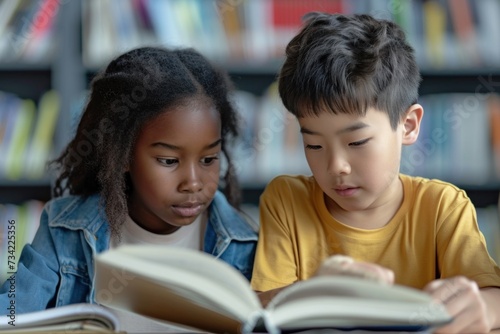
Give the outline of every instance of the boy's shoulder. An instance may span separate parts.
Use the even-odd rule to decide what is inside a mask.
[[[313,193],[317,186],[318,186],[313,176],[309,175],[280,175],[273,178],[268,184],[265,189],[264,193],[272,195],[286,193],[290,194],[294,196],[308,196]]]
[[[444,204],[446,202],[458,204],[465,201],[471,201],[464,190],[449,182],[437,179],[431,179],[423,177],[401,174],[400,177],[405,190],[405,195],[410,193],[415,201],[418,198],[430,201],[438,201]]]
[[[261,201],[272,202],[277,201],[289,203],[302,203],[305,199],[309,199],[317,196],[320,191],[322,194],[322,191],[313,175],[289,175],[285,174],[274,177],[266,186],[261,196]]]

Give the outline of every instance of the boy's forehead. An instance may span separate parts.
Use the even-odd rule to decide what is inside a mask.
[[[327,116],[335,117],[339,116],[354,119],[365,118],[367,114],[375,112],[388,115],[388,112],[377,108],[372,106],[369,106],[361,110],[355,109],[348,109],[336,110],[325,106],[320,108],[312,109],[311,108],[305,109],[301,109],[299,114],[298,119],[315,119]]]
[[[386,112],[375,109],[376,108],[369,107],[363,115],[356,113],[334,113],[330,111],[326,111],[320,112],[316,115],[312,114],[302,116],[297,118],[301,128],[301,132],[309,133],[310,132],[314,132],[314,129],[321,129],[326,127],[339,130],[343,129],[352,130],[356,130],[368,126],[375,123],[379,124],[383,122],[390,124],[389,116]]]

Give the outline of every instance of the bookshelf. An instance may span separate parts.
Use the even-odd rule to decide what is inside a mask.
[[[269,173],[264,169],[276,164],[265,161],[268,156],[278,157],[271,149],[278,137],[294,131],[271,88],[281,63],[282,48],[295,32],[302,12],[317,10],[368,13],[398,21],[407,30],[410,41],[414,44],[422,71],[421,96],[449,93],[475,94],[480,86],[482,93],[500,93],[500,46],[495,37],[500,31],[500,22],[493,14],[500,6],[495,0],[465,1],[466,7],[447,7],[443,1],[422,1],[399,0],[390,2],[379,0],[356,2],[345,0],[312,0],[307,2],[295,0],[210,1],[206,0],[149,0],[105,1],[100,0],[76,1],[42,0],[30,3],[57,5],[57,11],[53,11],[54,26],[50,40],[54,45],[47,57],[36,59],[0,59],[0,90],[16,94],[21,98],[32,99],[37,102],[46,91],[53,89],[60,95],[60,110],[53,139],[52,156],[58,153],[71,137],[75,116],[72,112],[92,77],[110,58],[130,48],[144,44],[180,43],[184,45],[194,45],[215,62],[228,70],[237,88],[254,96],[253,104],[265,118],[260,120],[253,129],[256,136],[261,135],[261,146],[253,149],[256,161],[243,161],[242,165],[259,161],[258,177],[241,177],[244,190],[243,197],[246,202],[256,204],[266,182],[276,173],[308,171],[301,151],[294,151],[297,168],[293,170],[277,169]],[[19,202],[32,199],[44,201],[50,198],[50,175],[34,180],[24,178],[9,180],[0,175],[0,202]],[[460,177],[450,180],[466,190],[476,205],[482,207],[497,204],[500,187],[500,177],[494,176],[494,165],[487,165],[489,175],[481,184],[462,182]],[[174,13],[169,25],[153,13]],[[24,7],[24,18],[29,18],[29,7]],[[266,122],[281,125],[273,130]],[[469,24],[457,25],[458,18]],[[426,117],[434,112],[426,108]],[[476,49],[467,47],[471,42]],[[482,81],[492,83],[487,86]]]
[[[80,9],[78,3],[55,1],[36,1],[14,0],[9,3],[17,6],[17,14],[13,14],[10,20],[0,23],[5,28],[2,35],[0,58],[0,92],[11,94],[20,99],[34,101],[36,108],[36,114],[30,129],[31,133],[36,132],[36,124],[41,120],[43,97],[50,91],[57,92],[58,107],[53,105],[48,109],[58,109],[50,113],[57,115],[52,126],[46,122],[39,126],[48,132],[49,147],[44,160],[55,157],[71,136],[68,130],[68,114],[58,110],[68,110],[78,95],[85,87],[85,82],[81,75],[83,68],[79,59],[80,47],[79,43],[80,37],[79,29]],[[9,176],[2,170],[0,177],[0,203],[18,204],[30,200],[46,201],[50,199],[52,176],[45,171],[31,175],[26,171],[30,153],[29,145],[33,143],[28,143],[20,154],[25,154],[22,170],[15,177]],[[30,45],[38,38],[44,39],[47,44],[40,46],[41,51]],[[43,38],[34,31],[43,27],[48,28]],[[13,47],[22,40],[26,40],[27,48]],[[9,146],[5,137],[1,137],[1,147]],[[1,5],[2,14],[8,5],[6,2]],[[35,134],[28,141],[36,142]],[[53,127],[54,131],[48,130]]]

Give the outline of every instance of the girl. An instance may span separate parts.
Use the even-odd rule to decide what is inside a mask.
[[[15,276],[16,288],[15,308],[17,314],[81,302],[95,303],[93,255],[113,247],[127,243],[153,243],[198,249],[212,254],[233,266],[250,280],[257,237],[255,226],[250,225],[231,204],[237,206],[237,189],[227,148],[230,138],[237,135],[237,115],[228,98],[230,86],[226,75],[216,70],[203,56],[191,49],[172,50],[160,48],[146,47],[130,51],[113,60],[92,82],[90,96],[74,138],[55,162],[61,171],[55,186],[55,198],[46,204],[37,233],[32,243],[23,249]],[[11,303],[8,294],[9,282],[5,282],[0,291],[0,313],[6,314]],[[228,167],[223,176],[224,194],[219,192],[220,158],[225,158]]]

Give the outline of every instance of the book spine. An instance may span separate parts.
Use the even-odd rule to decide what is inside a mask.
[[[242,331],[243,334],[258,333],[281,334],[281,331],[272,320],[272,317],[269,311],[263,309],[253,313],[250,316],[243,326]]]

